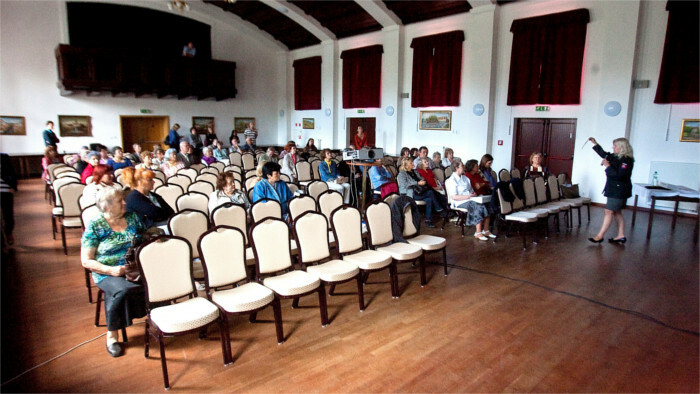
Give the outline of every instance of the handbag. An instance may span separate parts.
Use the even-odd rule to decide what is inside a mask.
[[[580,197],[578,184],[568,186],[564,185],[560,185],[561,190],[563,198],[567,199],[576,198]]]
[[[413,188],[413,194],[419,196],[421,196],[431,189],[427,184],[425,186],[417,185],[416,184]]]
[[[125,254],[125,277],[128,281],[135,282],[141,282],[141,277],[136,259],[136,251],[141,245],[148,241],[156,239],[165,234],[163,230],[155,227],[153,227],[140,234],[136,234],[131,240],[131,244]]]

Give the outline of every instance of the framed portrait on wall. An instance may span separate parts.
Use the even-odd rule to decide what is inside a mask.
[[[92,136],[91,131],[91,116],[62,115],[58,116],[60,136],[63,137],[79,137]]]
[[[196,129],[198,134],[206,134],[209,127],[215,132],[214,123],[214,117],[198,117],[192,116],[192,125]]]
[[[0,135],[26,135],[26,128],[25,117],[21,116],[6,116],[2,115],[4,116],[0,116]]]
[[[680,137],[680,142],[700,142],[700,119],[683,119]]]
[[[451,130],[451,121],[452,111],[425,111],[421,110],[419,113],[419,130],[444,130],[448,131]]]

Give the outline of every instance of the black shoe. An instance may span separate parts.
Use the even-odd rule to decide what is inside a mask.
[[[589,241],[593,243],[601,243],[605,240],[603,239],[597,240],[592,237],[588,238],[588,242]]]
[[[610,238],[609,237],[608,242],[614,244],[624,244],[626,241],[626,237],[623,237],[618,239]]]
[[[432,221],[425,221],[425,222],[424,226],[428,228],[435,228],[435,226]]]
[[[123,355],[124,353],[122,346],[118,343],[116,342],[106,346],[108,354],[113,357],[119,357]]]

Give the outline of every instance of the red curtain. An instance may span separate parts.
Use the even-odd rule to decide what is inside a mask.
[[[513,21],[511,29],[513,36],[507,105],[536,104],[579,104],[583,58],[587,26],[590,18],[587,8]]]
[[[321,56],[313,57],[295,60],[293,64],[294,70],[294,92],[295,110],[308,110],[321,109]]]
[[[462,44],[464,40],[464,31],[453,31],[445,33],[414,38],[411,44],[413,51],[413,68],[411,102],[411,107],[448,106],[459,106],[459,101],[461,82],[462,56]]]
[[[698,23],[699,5],[698,1],[668,1],[666,8],[669,12],[668,23],[658,85],[654,103],[664,104],[669,103],[700,103],[700,64],[700,31]]]
[[[383,49],[382,45],[375,45],[366,47],[343,51],[340,56],[343,61],[343,108],[377,108],[381,107],[381,64]]]

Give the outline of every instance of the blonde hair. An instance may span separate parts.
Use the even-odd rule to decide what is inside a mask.
[[[630,144],[628,140],[625,138],[618,138],[614,140],[613,139],[613,144],[620,149],[619,157],[626,157],[634,159],[633,158],[633,149]]]
[[[399,171],[406,171],[406,163],[409,162],[413,163],[413,159],[409,157],[402,157],[401,160],[399,168]]]
[[[544,160],[544,157],[542,153],[540,152],[533,152],[530,156],[529,161],[529,165],[532,166],[533,160],[534,157],[538,155],[542,157]]]

